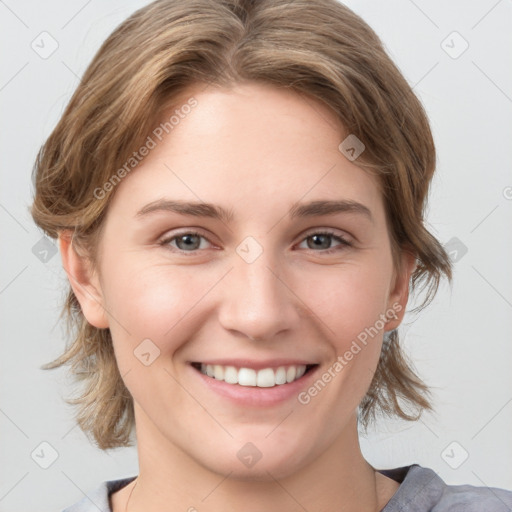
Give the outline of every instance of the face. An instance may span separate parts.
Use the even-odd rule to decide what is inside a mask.
[[[337,147],[348,134],[327,107],[299,94],[248,82],[228,90],[196,85],[181,97],[178,109],[193,97],[197,103],[161,141],[153,135],[156,147],[119,183],[109,209],[100,245],[99,271],[81,286],[73,285],[90,324],[110,328],[120,373],[135,402],[138,441],[154,442],[155,456],[184,457],[205,469],[239,478],[284,477],[324,456],[329,447],[347,448],[356,430],[356,408],[368,389],[378,361],[383,333],[398,326],[405,310],[409,274],[395,275],[383,201],[376,179],[347,159]]]

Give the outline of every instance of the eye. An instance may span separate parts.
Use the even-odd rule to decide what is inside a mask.
[[[176,250],[179,252],[194,252],[198,249],[205,249],[204,244],[201,243],[201,239],[207,241],[207,243],[210,243],[204,236],[197,232],[183,232],[166,238],[158,243],[162,246],[170,247],[171,250]],[[172,245],[173,242],[177,242],[175,246]]]
[[[313,249],[321,249],[321,252],[329,254],[343,249],[343,247],[351,247],[353,244],[341,236],[331,231],[324,231],[320,232],[315,232],[307,235],[304,241],[306,241],[308,248]],[[341,247],[335,248],[331,248],[331,243],[333,239],[334,239],[340,242]],[[311,240],[311,243],[308,241]]]

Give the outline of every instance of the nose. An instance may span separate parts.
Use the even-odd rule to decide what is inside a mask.
[[[240,334],[254,341],[269,341],[286,331],[290,331],[299,325],[301,304],[293,292],[291,284],[287,283],[283,272],[279,270],[272,258],[265,250],[255,261],[248,263],[238,256],[234,254],[234,267],[223,283],[222,298],[220,305],[219,320],[224,329]]]

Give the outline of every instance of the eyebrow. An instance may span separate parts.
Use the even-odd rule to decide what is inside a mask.
[[[220,206],[209,203],[201,202],[190,202],[178,200],[161,199],[152,202],[146,205],[136,213],[136,217],[140,218],[154,212],[167,211],[190,216],[215,218],[227,223],[233,220],[234,216],[232,210],[226,210]],[[331,215],[341,213],[354,213],[363,215],[373,222],[371,210],[366,206],[358,202],[346,199],[340,200],[318,200],[307,203],[294,203],[289,210],[289,216],[291,219],[326,215]]]

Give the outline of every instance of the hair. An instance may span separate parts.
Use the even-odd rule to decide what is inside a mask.
[[[337,0],[157,0],[131,14],[104,42],[89,65],[56,127],[38,152],[33,171],[35,193],[30,212],[36,224],[52,239],[71,232],[73,247],[98,269],[97,250],[106,214],[115,186],[98,196],[94,191],[108,182],[157,125],[164,109],[196,82],[227,88],[246,81],[270,84],[292,90],[322,102],[333,111],[349,134],[355,135],[366,147],[354,163],[375,175],[383,195],[395,270],[402,271],[399,255],[407,250],[416,256],[416,266],[408,282],[411,293],[427,292],[417,312],[432,301],[443,275],[452,280],[451,262],[441,243],[425,228],[424,217],[430,183],[435,170],[436,154],[428,119],[419,99],[386,52],[377,34],[357,15]],[[130,445],[134,424],[133,399],[119,374],[109,329],[96,328],[87,322],[71,286],[60,316],[66,315],[69,341],[62,355],[42,367],[49,370],[69,363],[75,380],[84,383],[80,396],[66,402],[79,406],[75,418],[82,430],[94,438],[100,450]],[[432,409],[429,390],[403,354],[396,329],[385,334],[381,356],[367,393],[359,407],[359,420],[366,428],[379,413],[415,421],[423,410]]]

